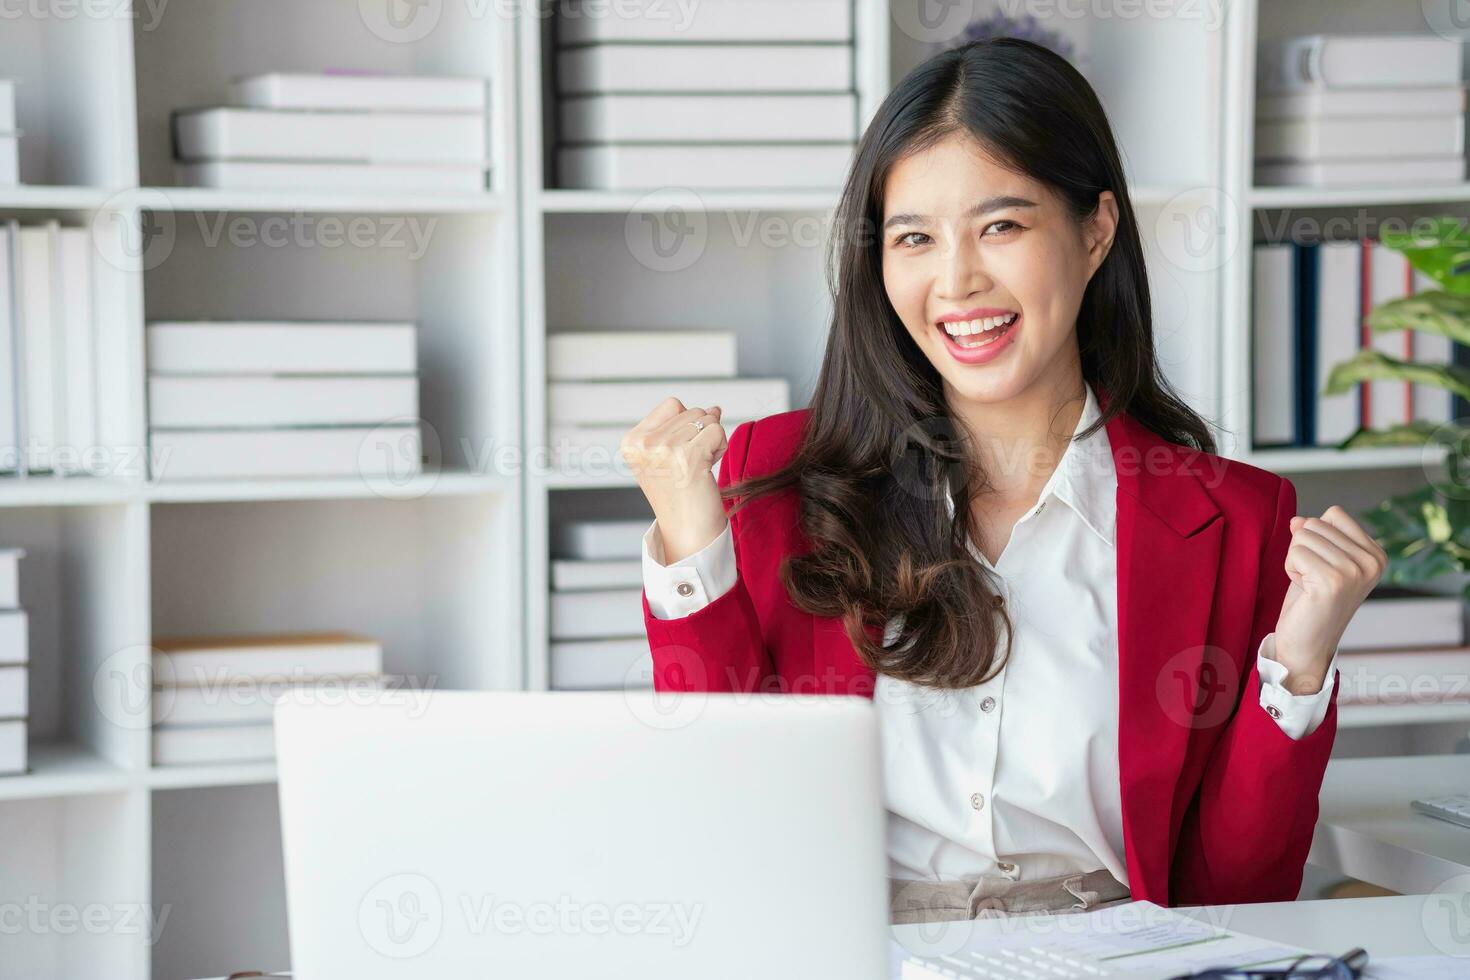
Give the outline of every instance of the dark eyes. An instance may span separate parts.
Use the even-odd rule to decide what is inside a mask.
[[[910,232],[901,235],[894,241],[895,245],[902,248],[916,248],[928,243],[931,239],[925,234],[921,232]],[[984,234],[989,235],[993,230],[999,234],[1005,234],[1014,229],[1019,229],[1023,226],[1013,221],[1003,219],[995,222],[988,226]],[[922,240],[917,242],[910,242],[911,238]]]

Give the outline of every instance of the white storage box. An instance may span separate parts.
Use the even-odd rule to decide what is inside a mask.
[[[19,590],[19,570],[20,560],[25,554],[24,550],[19,548],[0,548],[0,610],[18,609],[20,605]]]
[[[352,161],[420,164],[429,163],[483,164],[488,158],[486,122],[482,114],[325,112],[242,108],[211,108],[174,113],[175,157],[184,162],[219,159]]]
[[[148,391],[150,425],[156,428],[234,428],[333,425],[375,425],[418,416],[418,379],[411,376],[374,377],[370,376],[316,377],[270,376],[171,376],[150,376]]]
[[[476,193],[486,190],[488,169],[483,165],[401,165],[378,163],[333,163],[246,161],[198,161],[189,163],[175,162],[175,181],[184,186],[231,189],[361,191],[451,193]]]
[[[851,93],[799,95],[749,94],[727,95],[705,94],[610,94],[564,98],[560,103],[561,139],[567,142],[791,142],[853,141],[857,138],[856,99]]]
[[[557,56],[557,80],[561,95],[646,92],[676,93],[702,89],[731,93],[758,92],[846,92],[854,89],[852,49],[844,45],[770,45],[600,44],[560,52]]]
[[[28,616],[24,610],[16,609],[0,610],[0,665],[24,664],[28,662]]]
[[[149,372],[156,373],[247,374],[411,374],[417,371],[415,324],[409,323],[294,321],[160,321],[148,324],[145,331]]]
[[[748,144],[737,146],[666,143],[564,147],[558,152],[559,186],[566,188],[624,190],[653,189],[674,186],[698,190],[741,188],[793,188],[838,191],[851,164],[853,144]]]
[[[561,331],[547,336],[547,375],[549,380],[592,380],[709,377],[735,377],[737,369],[736,336],[732,331],[698,330]]]
[[[554,642],[550,644],[550,686],[554,690],[645,689],[653,687],[653,664],[650,646],[645,636],[629,639],[620,639]]]
[[[12,133],[0,133],[0,186],[14,186],[19,184],[18,139],[18,134]]]
[[[14,80],[10,79],[0,78],[0,133],[13,133],[18,129],[15,94],[16,84]]]
[[[0,721],[0,774],[8,775],[24,773],[27,768],[27,723],[22,720]]]
[[[230,85],[230,100],[233,105],[263,108],[372,111],[426,111],[483,113],[487,105],[486,83],[485,79],[381,74],[324,74],[275,72],[236,79]]]
[[[642,610],[642,589],[625,590],[604,590],[550,594],[550,636],[555,640],[628,637],[642,635],[645,628]]]
[[[0,666],[0,719],[26,718],[28,712],[28,668],[24,665]]]
[[[189,431],[173,430],[153,431],[150,435],[151,457],[155,462],[154,480],[301,477],[358,477],[366,479],[410,477],[421,469],[420,429],[417,425],[399,427]]]
[[[564,6],[555,24],[559,44],[577,44],[604,41],[722,42],[741,41],[813,41],[846,42],[852,40],[852,5],[850,0],[703,0],[686,6],[658,0],[621,1],[614,6],[601,1],[590,4],[573,2]]]

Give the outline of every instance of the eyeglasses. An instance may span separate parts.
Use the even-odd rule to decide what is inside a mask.
[[[1359,980],[1369,956],[1363,948],[1355,948],[1337,957],[1318,955],[1302,956],[1282,967],[1272,968],[1213,968],[1191,974],[1182,974],[1170,980]]]

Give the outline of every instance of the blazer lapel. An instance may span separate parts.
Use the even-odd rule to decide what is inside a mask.
[[[1179,450],[1123,412],[1106,424],[1118,478],[1116,540],[1119,672],[1119,751],[1123,824],[1130,885],[1162,905],[1166,900],[1170,865],[1181,814],[1175,813],[1177,782],[1193,730],[1223,724],[1234,699],[1214,697],[1220,687],[1215,674],[1227,665],[1221,652],[1206,648],[1224,525],[1218,509]]]

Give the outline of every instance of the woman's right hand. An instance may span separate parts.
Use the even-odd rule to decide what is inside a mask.
[[[654,512],[664,549],[665,563],[672,563],[697,552],[715,540],[726,527],[727,519],[713,467],[727,447],[727,437],[720,423],[720,408],[687,408],[672,395],[664,400],[622,437],[620,450]],[[700,430],[692,423],[704,422]]]

